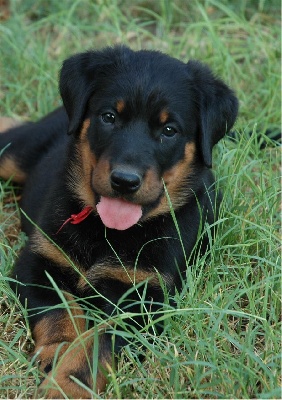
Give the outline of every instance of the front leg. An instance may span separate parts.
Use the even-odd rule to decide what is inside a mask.
[[[112,368],[111,343],[110,335],[106,333],[106,325],[97,328],[97,335],[94,328],[85,331],[86,324],[83,315],[83,310],[76,304],[71,309],[47,313],[42,319],[35,324],[33,331],[33,336],[36,344],[35,351],[37,352],[41,371],[47,374],[38,389],[37,396],[42,396],[46,398],[61,398],[65,396],[69,398],[92,398],[91,394],[93,390],[99,393],[104,391],[107,381],[106,375],[108,370]],[[93,352],[96,344],[98,347],[98,360],[93,360]],[[98,343],[95,344],[93,339],[98,337]],[[95,367],[96,363],[96,374],[94,373]],[[75,381],[81,381],[82,385]]]
[[[98,336],[93,328],[88,330],[86,317],[81,307],[70,293],[72,288],[66,286],[76,279],[71,265],[63,265],[64,259],[57,254],[55,247],[49,249],[47,259],[47,249],[45,245],[45,255],[32,253],[28,244],[21,254],[14,271],[14,277],[21,283],[17,284],[12,283],[13,290],[18,294],[23,305],[27,302],[29,310],[29,320],[33,338],[35,343],[35,353],[40,369],[45,375],[36,395],[48,398],[61,398],[65,396],[72,398],[91,398],[91,391],[100,392],[104,391],[107,380],[105,376],[108,369],[108,365],[112,365],[112,346],[110,334],[105,333],[106,325],[101,328],[97,327]],[[98,346],[98,361],[96,365],[97,374],[93,381],[93,350],[94,346]],[[54,280],[59,287],[60,293],[52,287],[46,271]],[[75,383],[75,379],[80,381],[84,384]],[[93,341],[98,338],[98,343]],[[90,389],[85,389],[82,385]],[[57,264],[54,262],[56,257]]]
[[[37,253],[30,252],[28,246],[23,252],[15,270],[15,276],[21,282],[27,284],[18,286],[20,297],[23,303],[28,300],[30,322],[41,371],[47,375],[39,387],[37,394],[48,398],[90,398],[94,390],[99,393],[103,392],[107,383],[107,375],[114,366],[114,358],[128,341],[120,335],[112,337],[112,327],[110,323],[92,327],[88,331],[87,318],[78,302],[86,298],[93,303],[93,311],[98,308],[106,315],[112,315],[111,323],[118,323],[117,312],[124,312],[134,315],[134,320],[130,318],[128,323],[136,329],[141,329],[146,323],[144,316],[144,307],[153,315],[163,301],[163,294],[158,273],[153,270],[122,266],[115,263],[108,264],[104,262],[94,265],[79,277],[61,253],[54,246],[48,247],[45,242],[45,246],[37,247]],[[61,296],[51,286],[46,270],[61,291]],[[163,279],[169,287],[173,279],[168,275],[163,275]],[[64,295],[66,301],[61,302]]]

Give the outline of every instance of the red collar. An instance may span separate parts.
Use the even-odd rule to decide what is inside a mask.
[[[56,233],[57,234],[61,231],[66,224],[70,222],[72,224],[78,224],[87,218],[94,208],[91,206],[86,206],[80,213],[76,214],[72,214],[62,225]]]

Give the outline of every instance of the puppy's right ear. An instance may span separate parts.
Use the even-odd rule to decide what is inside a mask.
[[[93,91],[93,75],[95,75],[95,66],[91,60],[93,57],[93,53],[87,52],[85,53],[77,54],[64,61],[60,74],[59,85],[60,93],[67,113],[69,118],[69,134],[76,133],[79,129],[82,123],[86,108],[87,103]],[[90,79],[90,70],[92,70],[92,79]]]
[[[114,47],[109,47],[99,51],[90,51],[75,55],[64,61],[60,74],[59,85],[60,93],[67,113],[69,118],[69,134],[75,133],[79,132],[86,111],[87,103],[90,97],[99,83],[100,78],[103,78],[107,74],[112,77],[118,67],[132,52],[127,46],[116,46]]]

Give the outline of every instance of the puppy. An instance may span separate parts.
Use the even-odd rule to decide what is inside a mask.
[[[13,276],[19,283],[12,284],[22,303],[28,305],[30,324],[41,369],[45,374],[38,393],[49,398],[59,398],[63,395],[74,398],[91,398],[90,388],[101,393],[105,388],[108,374],[114,363],[114,359],[127,342],[126,335],[113,335],[113,329],[118,323],[118,314],[125,312],[136,316],[128,319],[128,323],[133,329],[142,329],[146,324],[142,307],[146,306],[152,317],[164,301],[163,286],[172,296],[175,288],[179,289],[193,251],[206,252],[207,238],[198,239],[204,224],[214,224],[220,200],[215,191],[215,181],[210,169],[212,165],[212,147],[233,127],[238,111],[238,102],[233,92],[204,65],[196,61],[185,63],[155,51],[133,51],[125,47],[116,47],[76,54],[64,62],[61,70],[59,86],[64,106],[39,121],[10,129],[0,136],[0,148],[4,148],[0,163],[0,176],[6,179],[11,178],[23,186],[21,205],[23,211],[22,228],[30,237],[15,266]],[[89,325],[85,313],[86,309],[94,314],[104,315],[105,323]],[[98,348],[98,364],[93,374],[93,348]],[[50,384],[53,375],[56,383]]]

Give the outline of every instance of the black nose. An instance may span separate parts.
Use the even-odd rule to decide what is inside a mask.
[[[113,189],[123,194],[132,193],[137,191],[141,185],[141,179],[139,175],[131,172],[114,169],[111,174],[111,185]]]

